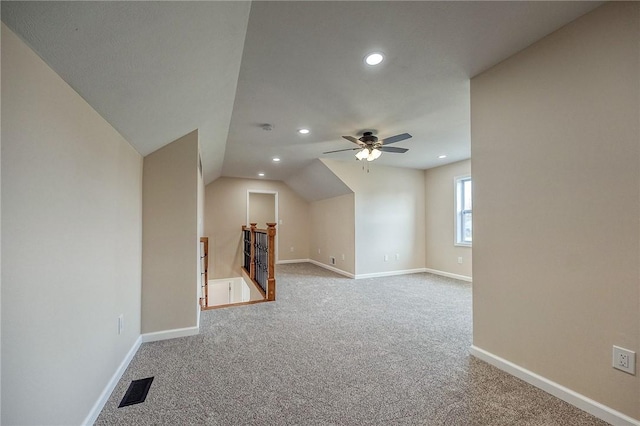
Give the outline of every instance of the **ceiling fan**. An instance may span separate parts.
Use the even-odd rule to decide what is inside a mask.
[[[404,133],[380,140],[369,131],[367,131],[358,139],[352,136],[342,136],[343,138],[352,142],[359,146],[356,148],[350,148],[325,152],[322,154],[326,154],[338,152],[358,150],[355,157],[359,160],[373,161],[381,156],[382,152],[401,153],[405,153],[409,150],[405,148],[391,147],[387,146],[412,137],[409,133]]]

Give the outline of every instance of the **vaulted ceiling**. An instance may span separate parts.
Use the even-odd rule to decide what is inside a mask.
[[[325,151],[354,147],[340,136],[357,135],[371,129],[383,138],[408,131],[414,138],[393,145],[410,149],[406,154],[385,153],[376,162],[387,165],[425,169],[470,157],[470,78],[503,60],[603,2],[487,2],[313,1],[115,2],[2,2],[2,19],[144,156],[198,127],[206,183],[223,176],[256,178],[261,171],[266,179],[287,180],[319,158],[353,160],[353,151],[323,155]],[[364,63],[365,54],[375,51],[384,53],[385,60],[375,68]],[[303,127],[311,130],[306,136],[296,132]],[[271,124],[272,130],[263,130],[263,124]]]

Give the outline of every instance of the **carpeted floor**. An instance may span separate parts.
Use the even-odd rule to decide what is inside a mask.
[[[278,290],[276,302],[204,311],[201,317],[201,333],[196,336],[143,344],[98,418],[97,425],[186,425],[197,424],[220,425],[537,425],[606,425],[602,421],[469,355],[472,338],[471,284],[427,274],[356,280],[347,279],[310,264],[278,265]],[[156,376],[145,403],[121,408],[117,407],[131,380]]]

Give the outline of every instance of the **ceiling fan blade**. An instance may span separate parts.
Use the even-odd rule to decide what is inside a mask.
[[[384,152],[399,153],[404,153],[408,151],[409,150],[405,148],[393,147],[389,147],[383,146],[377,149]]]
[[[342,136],[343,138],[359,145],[362,146],[365,144],[354,137],[352,136]]]
[[[407,133],[403,133],[403,134],[396,135],[382,140],[383,145],[387,145],[401,141],[412,137],[413,136]]]
[[[338,152],[349,151],[358,150],[362,148],[349,148],[347,149],[335,150],[333,151],[323,152],[323,154],[335,153]]]

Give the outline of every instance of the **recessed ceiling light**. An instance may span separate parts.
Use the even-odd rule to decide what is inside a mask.
[[[447,155],[442,154],[444,155],[439,155],[438,158],[441,159],[447,158]]]
[[[367,55],[365,59],[365,62],[369,65],[376,65],[380,64],[383,60],[384,58],[382,54],[380,53],[372,53],[368,55]]]
[[[258,173],[259,178],[260,177],[264,177],[265,175],[265,173]]]
[[[275,157],[271,160],[274,162],[280,162],[281,160],[280,158],[276,157]]]
[[[303,129],[299,129],[298,132],[301,134],[309,134],[310,132],[310,130],[305,128],[301,128]]]

